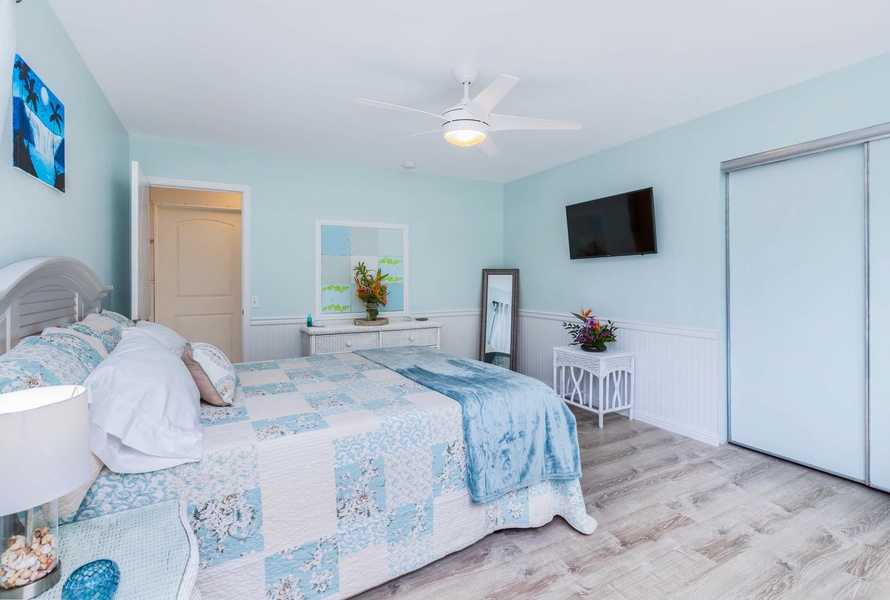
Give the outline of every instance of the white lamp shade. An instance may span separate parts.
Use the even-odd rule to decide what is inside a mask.
[[[13,66],[16,48],[15,0],[0,0],[0,138],[1,140],[11,119],[7,113],[11,98]]]
[[[89,443],[89,410],[85,388],[81,386],[52,386],[18,391],[0,395],[0,454],[3,458],[3,483],[0,487],[0,515],[17,513],[56,499],[82,485],[91,476],[91,453]]]

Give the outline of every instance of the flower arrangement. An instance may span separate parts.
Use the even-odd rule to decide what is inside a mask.
[[[383,269],[378,269],[375,274],[370,273],[363,262],[359,262],[354,269],[354,280],[357,286],[356,295],[365,304],[368,315],[368,320],[376,320],[378,312],[378,305],[386,306],[388,293],[386,285],[382,283],[384,278],[389,277],[381,271]]]
[[[583,310],[579,313],[572,313],[581,323],[573,323],[563,322],[563,326],[572,336],[573,340],[571,345],[580,345],[584,350],[599,351],[606,351],[606,343],[616,342],[615,332],[617,328],[610,319],[604,324],[591,314],[592,309]]]

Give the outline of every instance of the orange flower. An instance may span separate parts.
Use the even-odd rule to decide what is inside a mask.
[[[580,314],[581,316],[586,318],[587,317],[591,314],[592,310],[592,309],[583,310],[583,308],[580,312]]]

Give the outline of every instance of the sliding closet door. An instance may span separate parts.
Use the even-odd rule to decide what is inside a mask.
[[[858,480],[865,480],[865,230],[863,146],[856,146],[735,172],[729,175],[729,231],[730,437],[731,441]]]
[[[870,143],[869,153],[870,209],[869,261],[870,279],[869,359],[870,391],[870,475],[871,485],[890,491],[890,233],[890,139]]]

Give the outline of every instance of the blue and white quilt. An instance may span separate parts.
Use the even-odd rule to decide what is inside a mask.
[[[486,503],[472,503],[467,485],[467,461],[461,407],[457,402],[353,353],[236,364],[239,381],[233,407],[204,407],[205,453],[202,461],[147,474],[116,474],[104,471],[91,488],[78,514],[79,520],[177,498],[184,501],[198,541],[201,566],[198,585],[204,600],[239,598],[251,599],[346,598],[468,546],[496,529],[541,526],[559,514],[581,533],[592,533],[597,523],[587,513],[578,479],[545,481],[515,490]]]

